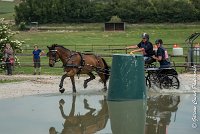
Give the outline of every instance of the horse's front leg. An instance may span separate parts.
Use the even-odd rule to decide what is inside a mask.
[[[63,87],[63,83],[64,79],[69,75],[65,74],[64,74],[61,79],[59,86],[60,87],[59,91],[62,93],[64,93],[65,89]]]
[[[72,83],[73,93],[76,93],[76,89],[75,84],[74,76],[70,76],[71,81]]]

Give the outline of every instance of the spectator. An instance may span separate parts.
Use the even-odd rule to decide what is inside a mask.
[[[7,75],[12,75],[12,66],[14,63],[14,58],[13,53],[14,53],[12,48],[10,44],[11,43],[6,43],[3,53],[4,53],[4,60],[6,63],[6,67]]]
[[[40,48],[39,50],[37,45],[34,46],[33,55],[34,69],[34,75],[36,75],[37,69],[38,68],[39,69],[38,74],[40,75],[41,74],[41,70],[40,57],[43,53],[44,55],[44,50],[43,52]]]

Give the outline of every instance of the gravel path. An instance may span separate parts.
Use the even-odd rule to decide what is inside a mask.
[[[40,75],[35,75],[37,76],[31,75],[14,75],[12,76],[0,75],[0,79],[3,80],[20,80],[19,82],[3,83],[0,84],[0,99],[7,98],[24,96],[29,95],[34,95],[39,94],[37,95],[55,93],[59,94],[58,87],[60,80],[61,76]],[[86,78],[87,77],[80,77],[78,80],[78,77],[75,77],[76,85],[77,90],[78,94],[91,94],[89,93],[98,94],[103,92],[100,92],[103,87],[103,84],[98,82],[99,78],[98,77],[94,80],[89,83],[88,82],[88,86],[85,90],[83,87],[83,83]],[[160,90],[155,88],[151,89],[150,90],[150,91],[157,92],[168,92],[189,93],[193,93],[192,84],[194,84],[194,78],[195,78],[194,74],[181,74],[180,73],[179,78],[181,85],[179,90]],[[72,89],[71,82],[69,78],[66,78],[64,82],[64,87],[66,90],[66,94],[70,94],[72,93]],[[197,74],[197,82],[196,87],[198,88],[194,91],[200,92],[200,74]]]

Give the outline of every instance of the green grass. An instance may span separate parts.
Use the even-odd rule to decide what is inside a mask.
[[[8,83],[15,82],[19,82],[23,80],[0,80],[0,83]]]
[[[14,12],[14,8],[15,4],[14,2],[2,1],[0,1],[0,13],[7,13]]]
[[[26,44],[30,45],[30,46],[36,43],[42,47],[48,45],[55,43],[66,45],[76,45],[80,46],[95,45],[127,45],[134,44],[138,43],[141,39],[140,37],[143,32],[146,32],[150,34],[150,40],[153,44],[157,38],[162,38],[165,44],[172,44],[177,43],[181,45],[181,46],[185,45],[185,39],[190,35],[195,32],[196,32],[200,31],[200,25],[195,25],[197,24],[192,25],[174,24],[175,25],[165,24],[156,24],[152,25],[148,24],[146,25],[127,25],[128,29],[124,32],[104,32],[103,30],[81,31],[82,30],[77,31],[76,28],[79,29],[78,25],[75,25],[67,26],[71,28],[69,29],[75,29],[71,31],[70,32],[68,29],[64,29],[68,31],[53,31],[45,32],[47,31],[41,32],[21,32],[18,36],[17,34],[16,38],[27,41],[26,42]],[[94,25],[89,24],[87,29],[92,29],[92,27],[96,27],[95,23]],[[101,29],[103,28],[103,25],[98,25],[100,30]]]
[[[57,67],[51,68],[47,66],[43,67],[42,66],[41,74],[52,75],[59,75],[63,74],[63,69],[61,67]],[[33,74],[34,72],[34,68],[29,66],[30,67],[24,66],[22,67],[15,67],[14,75],[15,74]]]
[[[15,2],[1,1],[0,2],[0,18],[3,18],[7,20],[14,20],[14,7],[16,3]]]
[[[5,20],[14,20],[14,13],[3,13],[5,14],[0,14],[0,18],[4,18]],[[13,22],[14,22],[15,21],[13,21]]]
[[[178,44],[182,47],[184,47],[184,54],[187,54],[187,45],[184,40],[193,33],[200,31],[200,26],[197,24],[147,24],[135,25],[137,24],[132,25],[128,24],[127,26],[127,30],[123,32],[103,32],[103,24],[87,24],[89,25],[83,24],[80,25],[76,24],[62,24],[62,26],[71,27],[69,31],[66,27],[65,31],[35,31],[21,32],[15,36],[16,39],[25,41],[25,44],[23,46],[24,50],[23,54],[29,54],[29,56],[25,56],[19,57],[22,65],[21,69],[16,66],[15,73],[25,73],[31,74],[33,73],[32,60],[32,54],[33,46],[36,44],[42,49],[46,52],[49,50],[45,47],[55,43],[63,45],[69,49],[83,52],[84,51],[92,51],[97,54],[106,54],[121,53],[125,53],[125,51],[116,50],[114,51],[105,51],[102,49],[117,48],[124,48],[129,45],[133,44],[137,44],[141,39],[141,35],[144,31],[150,35],[150,40],[154,45],[154,41],[158,38],[162,38],[166,47],[168,48],[168,53],[172,55],[173,44]],[[46,74],[50,74],[52,73],[59,74],[63,72],[62,68],[52,68],[48,67],[48,58],[44,56],[42,59],[42,64],[46,66],[42,68],[42,72]],[[172,60],[176,62],[184,62],[184,58],[177,58]],[[107,62],[111,65],[112,58],[105,58]],[[89,30],[80,30],[81,25],[82,25],[86,28],[87,26]],[[29,64],[30,67],[24,67],[23,64]],[[63,65],[60,63],[58,63],[57,67],[61,67]],[[178,72],[184,69],[182,68],[178,68]],[[200,43],[200,39],[195,41]],[[97,30],[96,26],[97,27],[102,30]]]

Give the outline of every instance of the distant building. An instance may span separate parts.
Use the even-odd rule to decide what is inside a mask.
[[[117,23],[113,22],[106,22],[108,23],[104,23],[104,31],[125,31],[125,23],[123,22],[115,22]]]

